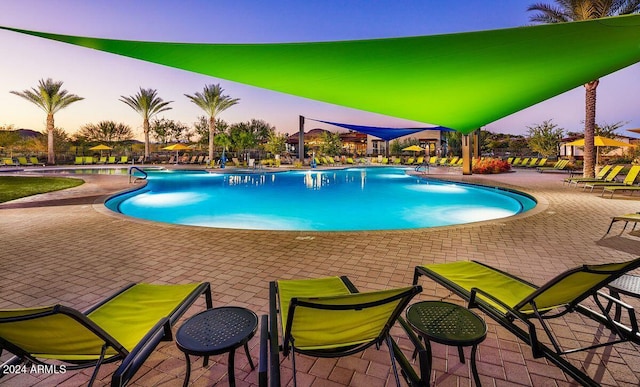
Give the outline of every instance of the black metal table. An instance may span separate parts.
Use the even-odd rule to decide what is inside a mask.
[[[474,380],[477,386],[481,386],[476,365],[476,352],[478,344],[486,338],[487,330],[485,322],[475,313],[461,306],[446,302],[438,301],[423,301],[411,305],[406,312],[406,319],[412,327],[425,342],[425,347],[430,365],[431,355],[430,341],[446,345],[457,346],[460,362],[465,363],[463,350],[464,346],[472,346],[471,353],[471,368]],[[422,375],[425,381],[429,382],[431,377],[431,367],[427,366],[427,375]]]
[[[619,300],[621,294],[636,298],[640,298],[640,276],[629,274],[625,274],[611,282],[607,286],[611,296]],[[615,309],[616,307],[614,320],[619,322],[621,315],[621,306],[616,304]]]
[[[251,368],[255,368],[249,353],[248,342],[255,334],[258,323],[257,315],[253,311],[240,307],[227,306],[209,309],[191,317],[180,327],[176,334],[176,343],[179,349],[185,353],[187,366],[184,385],[186,387],[189,381],[191,369],[189,355],[204,356],[203,366],[207,366],[209,355],[218,355],[229,352],[228,369],[229,386],[235,386],[234,365],[234,357],[236,349],[243,345]]]

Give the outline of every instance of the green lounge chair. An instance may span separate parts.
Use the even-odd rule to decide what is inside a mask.
[[[516,166],[520,164],[521,160],[522,160],[521,157],[516,157],[516,158],[512,160],[511,164],[512,166]]]
[[[605,235],[606,236],[610,231],[614,223],[620,221],[625,221],[624,226],[621,232],[621,234],[623,233],[627,226],[629,222],[635,223],[634,224],[632,230],[632,231],[635,230],[636,224],[640,222],[640,211],[635,213],[626,214],[622,215],[613,217],[611,222]]]
[[[569,163],[569,159],[561,159],[556,162],[553,167],[538,167],[536,168],[537,172],[544,173],[542,172],[549,171],[554,171],[552,172],[559,171],[566,171]]]
[[[18,157],[18,162],[20,166],[32,166],[33,164],[28,161],[26,157]]]
[[[466,300],[469,308],[477,308],[529,345],[535,358],[545,357],[572,377],[579,383],[586,386],[597,386],[598,384],[577,367],[562,356],[579,351],[592,349],[625,341],[632,341],[640,345],[640,336],[633,308],[606,294],[599,292],[601,288],[627,272],[640,267],[640,257],[627,262],[596,265],[584,265],[563,272],[540,287],[510,274],[481,263],[473,261],[464,261],[416,266],[414,276],[414,284],[417,284],[420,276],[424,275]],[[585,347],[566,350],[562,348],[547,321],[572,312],[580,313],[583,317],[592,319],[609,328],[619,338],[609,342],[598,342]],[[618,308],[624,308],[629,313],[631,326],[627,326],[610,316],[613,304]],[[579,303],[591,297],[600,311],[591,310]],[[541,326],[552,347],[538,340],[538,326]]]
[[[425,157],[422,156],[418,157],[414,163],[416,165],[422,165],[424,162],[424,158]]]
[[[402,161],[400,157],[394,157],[393,160],[393,164],[396,165],[400,165]]]
[[[634,183],[640,173],[640,165],[638,166],[632,166],[627,173],[623,181],[617,183],[612,181],[592,182],[585,184],[583,190],[586,190],[586,188],[591,188],[590,192],[592,192],[594,188],[599,187],[604,189],[602,195],[604,195],[604,192],[611,189],[615,190],[615,187],[631,187]]]
[[[262,317],[261,351],[260,368],[262,385],[265,385],[267,356],[270,370],[270,386],[280,386],[280,350],[286,358],[291,355],[295,387],[296,383],[296,353],[329,358],[346,356],[360,352],[374,345],[378,347],[384,343],[388,344],[397,385],[399,381],[394,359],[401,354],[388,332],[412,298],[423,289],[419,286],[413,286],[373,292],[359,293],[347,277],[329,277],[327,278],[275,281],[270,283],[270,315]],[[278,344],[278,333],[281,328],[283,342]],[[404,370],[404,360],[400,362]]]
[[[406,165],[410,165],[414,164],[415,160],[415,158],[413,157],[411,157],[407,159],[406,164]]]
[[[29,160],[30,160],[31,164],[35,165],[39,165],[44,166],[45,164],[40,162],[35,156],[31,156]]]
[[[576,177],[572,177],[564,179],[563,184],[566,183],[570,186],[571,184],[575,184],[576,186],[580,183],[585,183],[597,181],[603,181],[607,175],[610,171],[612,167],[611,165],[606,165],[596,174],[595,178]],[[619,165],[614,168],[618,171],[615,175],[612,175],[612,181],[616,177],[619,172],[623,170],[623,166]]]
[[[94,158],[91,156],[85,156],[83,162],[83,164],[90,165],[94,164]]]
[[[97,164],[106,164],[107,162],[107,158],[106,156],[102,156],[97,162]]]
[[[109,156],[107,160],[107,164],[116,164],[116,157],[114,156]]]
[[[507,159],[507,163],[511,165],[513,163],[514,159],[514,157],[510,157]]]
[[[80,156],[76,156],[75,159],[75,160],[74,164],[77,165],[83,165],[84,163],[84,157]]]
[[[118,164],[127,164],[128,162],[128,156],[121,156],[119,162],[118,160]]]
[[[207,309],[212,307],[211,292],[209,282],[200,284],[170,285],[132,284],[84,312],[60,305],[35,308],[0,310],[0,347],[16,355],[5,362],[0,370],[5,370],[8,364],[15,365],[25,362],[45,365],[47,360],[55,360],[70,364],[67,370],[95,367],[89,385],[93,383],[102,364],[122,360],[121,364],[112,376],[111,386],[124,386],[133,376],[160,341],[172,341],[171,328],[201,294],[205,294]]]
[[[9,166],[18,166],[19,164],[15,162],[14,162],[13,158],[9,157],[2,158],[4,165]]]

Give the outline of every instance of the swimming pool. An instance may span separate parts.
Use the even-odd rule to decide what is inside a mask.
[[[501,189],[441,181],[408,175],[404,168],[374,167],[337,170],[312,170],[269,173],[209,173],[198,171],[150,171],[147,186],[139,190],[111,198],[105,203],[111,210],[138,218],[176,224],[239,229],[323,231],[390,230],[432,227],[460,224],[507,217],[529,210],[537,204],[531,196]]]

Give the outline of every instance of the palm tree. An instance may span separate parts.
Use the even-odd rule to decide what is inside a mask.
[[[53,81],[50,77],[47,80],[41,79],[37,88],[20,92],[16,91],[10,91],[11,93],[19,96],[33,103],[45,111],[47,115],[46,126],[48,137],[47,147],[48,151],[48,164],[55,164],[54,137],[54,132],[55,128],[54,121],[54,114],[73,103],[85,99],[74,94],[68,94],[68,91],[61,89],[63,82]]]
[[[220,87],[219,83],[214,85],[205,85],[203,92],[196,92],[193,96],[185,94],[185,96],[207,113],[209,117],[209,157],[212,161],[214,157],[214,139],[216,132],[216,115],[238,103],[239,99],[222,94],[224,90]]]
[[[143,128],[145,140],[145,160],[149,159],[149,128],[150,130],[149,120],[158,113],[172,109],[168,105],[174,101],[163,101],[163,99],[157,96],[157,90],[153,89],[143,89],[141,86],[139,92],[133,96],[126,97],[122,95],[120,100],[129,106],[143,117]]]
[[[539,3],[529,6],[528,11],[538,12],[529,18],[536,23],[557,23],[586,20],[635,13],[640,11],[640,0],[555,0],[555,5]],[[585,102],[586,108],[584,133],[585,137],[583,173],[585,177],[594,177],[595,165],[595,151],[594,142],[596,107],[596,90],[600,80],[596,79],[585,84]]]

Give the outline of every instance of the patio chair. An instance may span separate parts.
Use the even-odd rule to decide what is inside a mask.
[[[123,156],[125,155],[121,156],[119,162],[118,160],[118,164],[127,164],[128,162],[128,156]]]
[[[30,162],[34,165],[38,165],[45,166],[45,164],[39,161],[37,157],[35,156],[31,156],[29,159]]]
[[[537,172],[544,173],[542,172],[549,171],[564,171],[568,170],[569,160],[567,159],[561,159],[556,162],[552,167],[538,167],[536,168]]]
[[[83,165],[84,163],[84,157],[80,156],[76,156],[75,159],[74,164],[77,165]]]
[[[640,212],[635,212],[637,213],[623,214],[625,215],[615,216],[613,217],[606,233],[605,236],[609,233],[614,223],[620,221],[624,221],[625,223],[621,233],[623,233],[627,226],[629,222],[635,223],[634,224],[632,230],[633,231],[634,231],[637,223],[640,223]]]
[[[90,165],[94,164],[94,160],[93,156],[85,156],[84,159],[84,164],[89,165]]]
[[[173,285],[131,284],[84,312],[60,305],[35,308],[0,310],[0,350],[4,349],[16,355],[1,365],[0,372],[6,372],[7,366],[28,362],[35,364],[47,364],[48,359],[68,364],[66,370],[95,367],[88,385],[93,384],[102,364],[121,360],[111,379],[111,386],[121,386],[127,384],[160,342],[172,340],[171,328],[201,294],[205,295],[207,308],[212,308],[211,292],[209,282],[196,284]],[[0,378],[6,375],[0,373]]]
[[[612,179],[608,181],[613,181],[617,175],[621,172],[624,166],[618,165],[612,170],[612,165],[604,165],[598,173],[594,178],[578,177],[571,177],[564,179],[563,184],[566,183],[570,186],[575,183],[576,187],[580,182],[585,184],[591,182],[604,181],[604,179]],[[613,173],[615,170],[615,174]]]
[[[417,284],[420,276],[425,275],[467,301],[469,308],[477,308],[529,345],[535,358],[545,357],[583,385],[599,385],[561,355],[596,348],[625,341],[640,343],[640,337],[633,308],[606,294],[599,292],[602,287],[629,271],[640,267],[640,257],[627,262],[596,265],[584,265],[563,272],[540,287],[508,273],[475,261],[464,261],[416,266],[414,276],[414,284]],[[618,339],[607,342],[597,342],[581,348],[567,349],[562,348],[547,320],[558,318],[570,312],[576,312],[607,327],[616,335]],[[610,314],[613,304],[628,311],[630,326],[626,326],[615,320]],[[538,330],[537,325],[541,326],[553,348],[538,340]],[[591,310],[579,303],[591,297],[600,311]]]
[[[422,290],[419,285],[373,292],[360,293],[346,276],[300,280],[284,280],[270,282],[270,312],[268,320],[263,318],[262,330],[267,332],[262,335],[260,367],[263,371],[259,379],[262,385],[266,385],[267,378],[271,386],[280,386],[280,350],[286,358],[291,356],[294,386],[296,385],[296,353],[319,357],[332,358],[346,356],[360,352],[374,345],[378,348],[384,343],[388,345],[391,361],[397,385],[399,381],[394,354],[398,350],[388,332],[412,298]],[[268,357],[270,374],[268,378],[264,374]],[[278,342],[279,327],[282,333],[282,344]]]
[[[636,166],[632,166],[627,173],[627,174],[622,182],[607,181],[586,183],[583,188],[584,191],[587,188],[591,188],[591,193],[595,187],[599,187],[603,188],[602,196],[608,188],[615,187],[623,187],[632,186],[640,173],[640,165]]]
[[[18,162],[20,166],[32,166],[33,164],[28,161],[26,157],[18,157]]]

